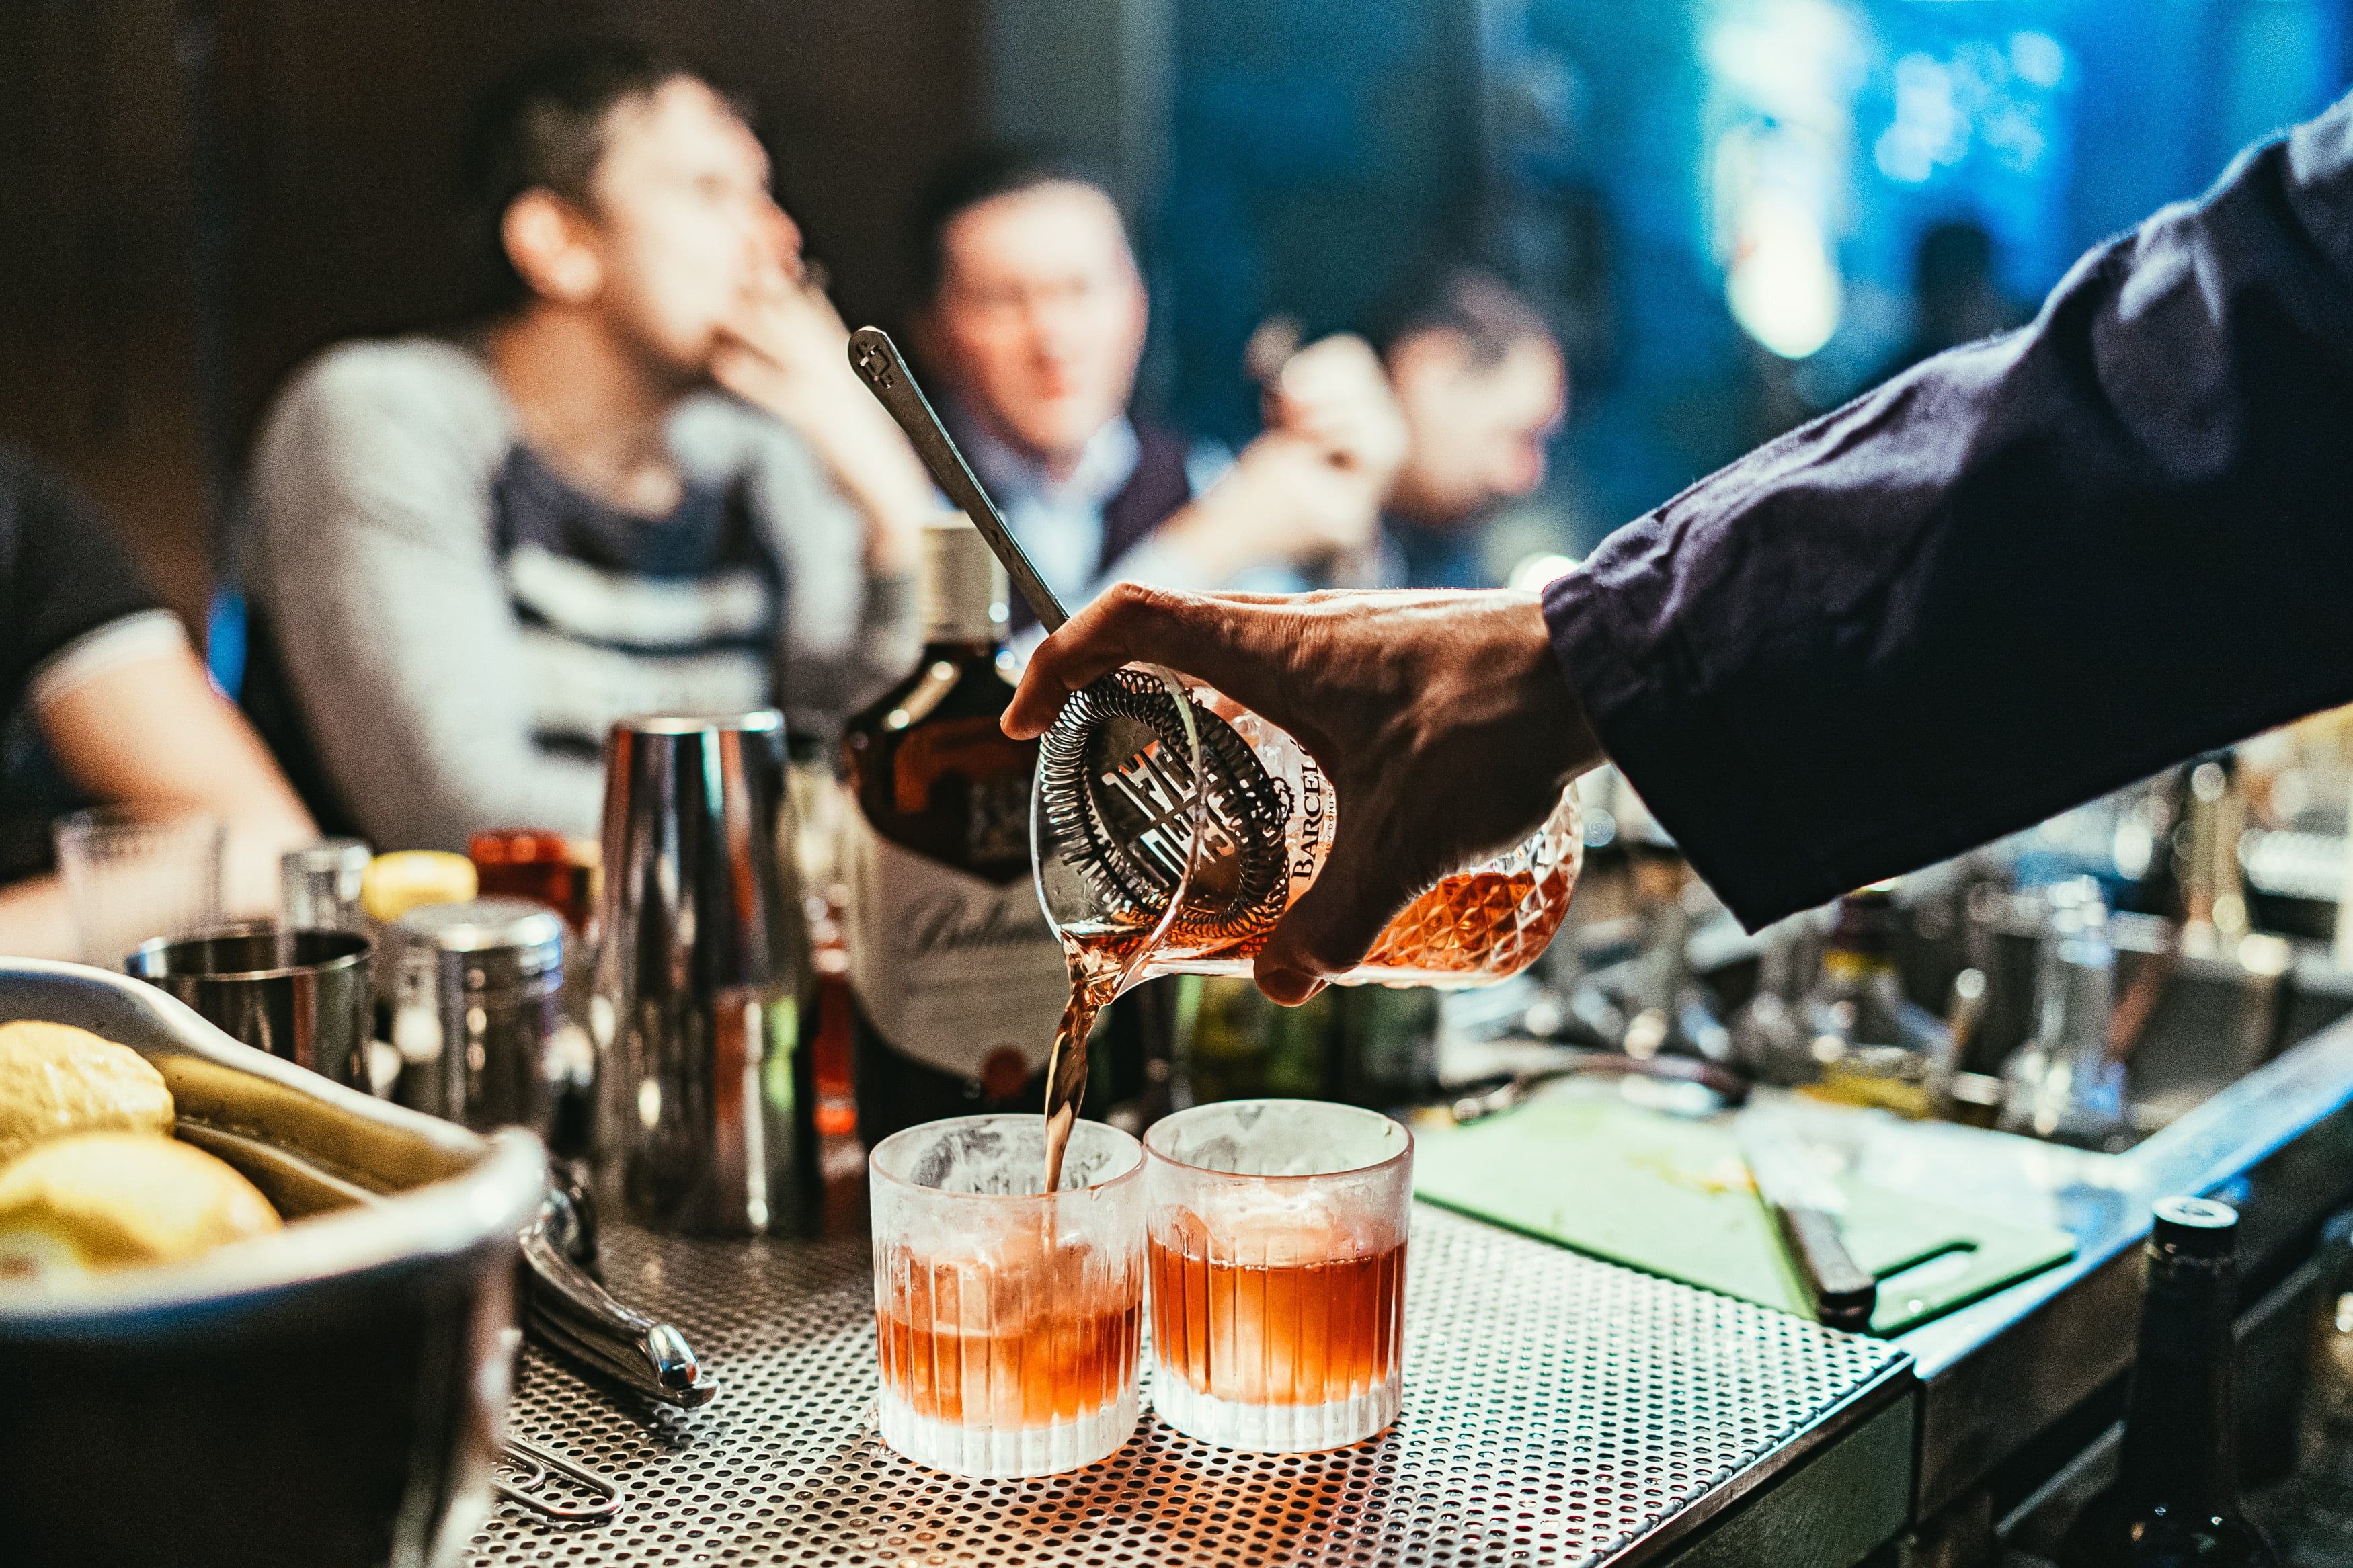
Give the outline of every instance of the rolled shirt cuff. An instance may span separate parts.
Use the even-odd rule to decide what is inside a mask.
[[[141,611],[108,622],[72,640],[35,667],[26,690],[29,708],[37,712],[89,682],[124,666],[192,648],[180,619],[169,610],[158,607]]]

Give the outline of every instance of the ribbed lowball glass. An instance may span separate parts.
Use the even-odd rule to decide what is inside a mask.
[[[1228,1448],[1296,1453],[1352,1444],[1382,1431],[1396,1418],[1401,1401],[1403,1297],[1411,1186],[1411,1136],[1402,1125],[1372,1110],[1305,1100],[1241,1100],[1202,1106],[1160,1121],[1145,1134],[1155,1410],[1179,1431]]]
[[[1137,1366],[1145,1276],[1142,1150],[1133,1136],[1096,1122],[1073,1126],[1059,1192],[1044,1194],[1045,1123],[1041,1115],[990,1115],[934,1121],[885,1138],[871,1156],[881,1436],[893,1450],[916,1462],[965,1476],[1020,1477],[1068,1471],[1107,1458],[1132,1436],[1139,1417]]]
[[[184,808],[111,805],[59,816],[53,825],[58,872],[85,963],[119,971],[133,950],[152,937],[177,938],[219,923],[227,828],[217,816]]]

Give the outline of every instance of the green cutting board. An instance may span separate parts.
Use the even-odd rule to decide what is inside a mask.
[[[1646,1270],[1804,1316],[1814,1316],[1810,1294],[1747,1177],[1727,1117],[1695,1121],[1641,1108],[1613,1097],[1546,1098],[1472,1128],[1417,1131],[1415,1185],[1419,1196],[1500,1225]],[[1855,1261],[1883,1282],[1871,1328],[1882,1336],[1896,1333],[2073,1256],[2073,1239],[2056,1228],[2000,1221],[1937,1202],[1845,1180],[1844,1239]]]

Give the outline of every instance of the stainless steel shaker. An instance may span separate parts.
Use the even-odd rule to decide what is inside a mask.
[[[484,1131],[504,1125],[522,1125],[547,1138],[553,1079],[565,1074],[565,1025],[561,1005],[564,924],[554,911],[532,900],[495,898],[411,909],[390,930],[396,951],[391,1044],[397,1060],[388,1096],[402,1104]],[[575,1049],[585,1070],[588,1050],[584,1039]]]
[[[398,1064],[391,1097],[419,1110],[484,1131],[510,1123],[530,1127],[568,1156],[551,1131],[551,1112],[568,1089],[586,1089],[595,1059],[586,1036],[563,1010],[565,922],[552,909],[531,900],[488,898],[411,909],[390,930],[398,942],[392,1047]],[[568,1163],[552,1161],[549,1202],[522,1237],[528,1327],[544,1341],[652,1397],[688,1408],[709,1401],[719,1386],[678,1329],[628,1308],[608,1293],[561,1247],[555,1220],[561,1215],[593,1258],[593,1220],[569,1188]]]
[[[746,1236],[800,1226],[816,1171],[814,1143],[800,1131],[810,1088],[805,1056],[798,1048],[795,909],[787,896],[779,858],[786,739],[780,714],[765,710],[728,716],[645,717],[617,723],[607,739],[602,938],[589,1021],[597,1058],[599,1202],[657,1231]]]

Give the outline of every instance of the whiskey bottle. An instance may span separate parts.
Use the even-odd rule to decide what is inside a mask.
[[[2145,1253],[2145,1286],[2138,1346],[2126,1415],[2120,1475],[2115,1486],[2085,1506],[2057,1557],[2071,1568],[2271,1568],[2276,1561],[2267,1543],[2240,1511],[2235,1494],[2233,1328],[2238,1282],[2234,1256],[2237,1214],[2225,1204],[2179,1196],[2158,1201]]]
[[[854,1011],[856,1097],[860,1133],[870,1147],[890,1133],[927,1120],[987,1111],[1039,1109],[1044,1099],[1043,1069],[1070,984],[1063,953],[1040,909],[1031,875],[1028,811],[1039,746],[1004,736],[998,721],[1013,692],[1002,655],[1008,593],[1004,573],[974,527],[959,520],[925,528],[919,589],[926,647],[916,671],[849,721],[844,742],[854,809],[846,831],[845,870],[850,891],[845,927]]]

